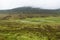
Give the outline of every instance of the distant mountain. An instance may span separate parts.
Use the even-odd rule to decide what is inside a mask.
[[[33,13],[40,14],[60,14],[60,9],[53,10],[45,9],[36,8],[30,7],[18,7],[20,8],[16,8],[8,10],[0,10],[0,14],[3,13],[10,13],[8,14],[13,13],[11,14],[16,13],[20,13],[18,14],[23,13],[25,14],[26,13],[30,14],[28,13],[35,14]]]

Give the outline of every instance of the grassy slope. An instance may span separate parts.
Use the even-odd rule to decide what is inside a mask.
[[[60,31],[59,26],[60,28],[60,17],[47,17],[45,18],[28,18],[24,19],[12,20],[0,20],[0,40],[58,40],[59,39],[60,40],[59,37],[60,39]]]

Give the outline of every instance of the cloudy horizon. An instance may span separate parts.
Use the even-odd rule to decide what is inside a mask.
[[[28,6],[41,8],[46,9],[56,9],[60,8],[60,0],[0,0],[0,10],[10,9],[20,7]]]

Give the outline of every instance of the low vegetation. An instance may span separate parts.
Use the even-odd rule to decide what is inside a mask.
[[[40,18],[31,18],[17,19],[10,19],[12,18],[8,19],[3,19],[5,20],[1,19],[0,20],[0,40],[60,40],[60,18],[59,20],[60,17],[47,17],[43,18],[39,17]]]
[[[0,40],[60,40],[60,9],[52,10],[43,9],[28,7],[19,7],[21,8],[17,8],[9,10],[0,10]]]

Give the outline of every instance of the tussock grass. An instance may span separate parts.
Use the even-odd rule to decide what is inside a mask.
[[[12,20],[0,20],[0,40],[60,40],[60,19],[55,17],[51,17],[47,18],[29,18],[16,20],[10,19]]]

